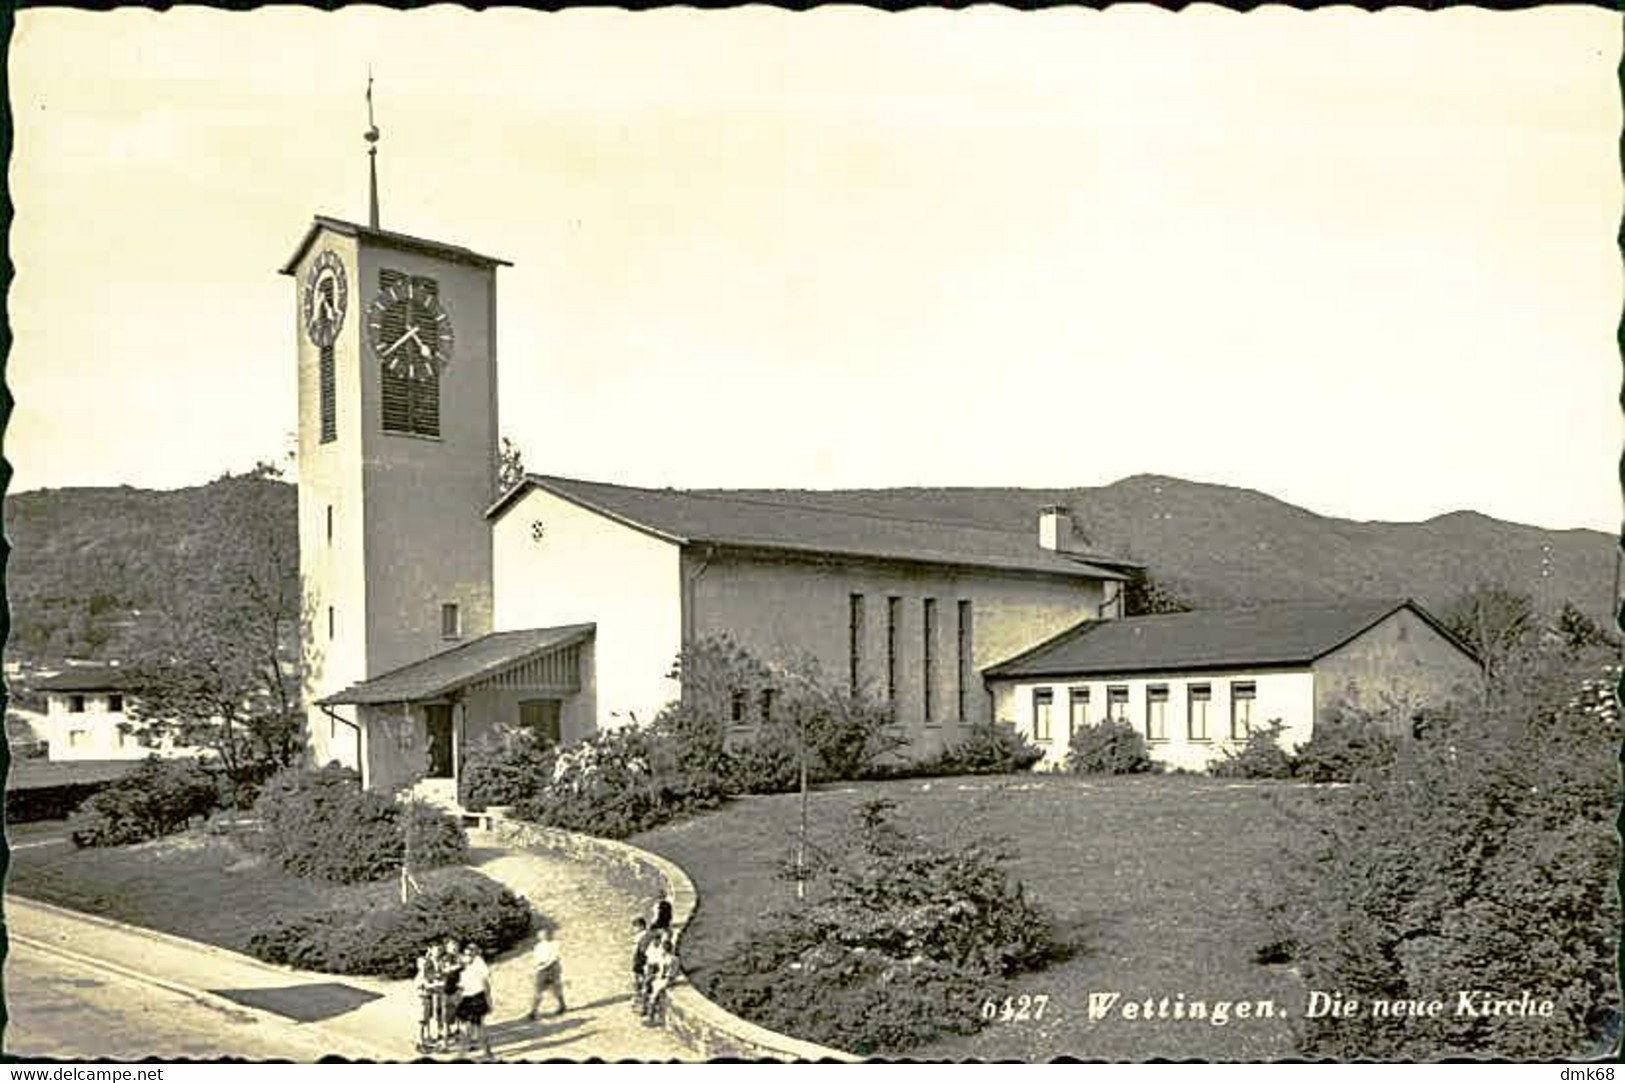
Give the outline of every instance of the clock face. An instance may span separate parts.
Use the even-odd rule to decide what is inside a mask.
[[[440,304],[432,286],[423,279],[408,278],[386,287],[374,298],[369,307],[367,325],[374,355],[392,374],[425,381],[435,376],[449,364],[452,355],[453,337],[451,320]]]
[[[313,343],[320,347],[331,346],[344,322],[347,303],[347,280],[342,263],[332,251],[325,250],[319,254],[308,271],[304,299],[304,319],[307,332]]]

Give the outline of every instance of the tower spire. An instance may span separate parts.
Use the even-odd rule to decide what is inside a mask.
[[[369,212],[369,223],[372,229],[379,229],[379,207],[376,159],[377,145],[381,133],[374,122],[373,113],[372,90],[373,77],[369,67],[367,90],[366,94],[369,126],[363,137],[368,141],[370,193]]]

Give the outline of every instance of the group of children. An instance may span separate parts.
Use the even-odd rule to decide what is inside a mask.
[[[477,1038],[488,1058],[492,1054],[484,1019],[491,1009],[490,971],[477,945],[472,942],[461,948],[455,939],[449,939],[443,944],[433,943],[418,960],[415,984],[421,1007],[418,1046],[419,1052],[448,1052],[454,1049],[460,1035],[463,1051],[469,1051]]]
[[[632,1009],[640,1015],[646,1027],[664,1025],[668,991],[677,974],[677,957],[674,931],[671,927],[672,913],[670,901],[662,900],[657,906],[652,920],[637,918],[633,922],[637,935],[632,961],[635,993]]]

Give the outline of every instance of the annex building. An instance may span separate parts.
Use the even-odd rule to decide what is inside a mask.
[[[391,791],[407,787],[450,803],[465,749],[504,726],[527,726],[565,743],[597,730],[645,723],[680,692],[667,675],[685,646],[723,633],[768,663],[812,657],[825,677],[889,700],[917,755],[959,740],[969,724],[989,719],[1033,726],[1039,676],[1066,698],[1080,682],[1104,705],[1117,693],[1088,684],[1099,670],[1032,668],[1079,638],[1078,624],[1112,625],[1122,616],[1123,585],[1138,565],[1079,543],[1064,508],[1034,509],[1033,529],[1017,532],[852,512],[806,499],[778,500],[626,486],[536,474],[498,493],[497,271],[508,262],[458,246],[380,229],[317,216],[281,270],[297,283],[299,515],[309,738],[315,760],[355,766],[368,787]],[[736,705],[734,723],[747,728],[772,708],[768,700]],[[1162,625],[1128,624],[1154,638]]]

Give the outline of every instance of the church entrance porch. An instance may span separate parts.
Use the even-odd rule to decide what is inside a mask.
[[[471,751],[522,727],[554,742],[568,742],[590,733],[594,724],[592,667],[595,628],[591,624],[493,633],[352,686],[321,701],[328,709],[351,704],[362,733],[362,783],[367,789],[387,793],[407,792],[445,808],[459,811],[461,770]]]

